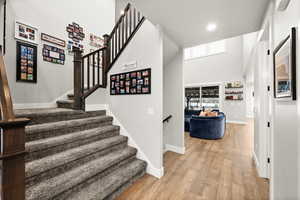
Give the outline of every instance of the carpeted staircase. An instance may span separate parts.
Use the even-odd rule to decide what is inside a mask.
[[[128,146],[126,137],[119,134],[120,127],[112,125],[113,118],[106,115],[105,111],[86,112],[60,108],[54,108],[51,109],[15,110],[16,117],[26,117],[31,119],[31,123],[26,128],[26,149],[29,153],[26,157],[26,200],[46,200],[50,199],[61,200],[92,200],[113,199],[119,195],[122,191],[138,178],[144,175],[147,163],[136,158],[137,149]]]

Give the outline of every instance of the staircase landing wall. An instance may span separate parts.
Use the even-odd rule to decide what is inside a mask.
[[[146,20],[112,68],[108,76],[110,78],[110,74],[114,74],[148,68],[151,68],[152,87],[150,95],[131,95],[109,96],[109,90],[110,86],[108,80],[108,85],[107,89],[100,89],[87,99],[87,105],[104,104],[108,104],[112,112],[121,124],[122,124],[136,144],[138,149],[146,156],[152,171],[158,176],[162,175],[162,159],[163,151],[162,147],[163,127],[162,119],[163,105],[163,52],[162,45],[163,47],[162,35],[159,29],[147,20]],[[129,69],[124,69],[124,64],[137,62],[137,66]]]

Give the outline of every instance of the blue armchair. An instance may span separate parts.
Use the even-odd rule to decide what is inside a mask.
[[[209,117],[193,116],[190,120],[190,135],[191,137],[195,137],[203,139],[208,139],[212,140],[216,139],[220,139],[224,137],[226,126],[226,117],[224,113],[220,112],[219,116],[213,117]]]
[[[190,120],[194,114],[195,115],[198,116],[200,114],[201,110],[185,110],[185,131],[188,132],[189,132],[190,128]]]

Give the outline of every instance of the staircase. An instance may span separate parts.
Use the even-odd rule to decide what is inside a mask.
[[[56,108],[54,109],[15,110],[15,114],[17,118],[28,118],[32,120],[25,129],[26,135],[26,142],[25,146],[28,153],[25,158],[26,162],[25,166],[26,200],[71,199],[89,200],[92,199],[113,199],[129,185],[137,179],[145,174],[146,163],[136,158],[137,149],[127,146],[127,137],[119,135],[120,127],[112,125],[113,118],[106,115],[105,111],[84,112],[67,109]]]
[[[2,130],[0,140],[1,147],[0,162],[1,175],[0,179],[0,200],[110,200],[118,196],[122,191],[145,173],[147,163],[136,158],[137,150],[127,145],[128,138],[120,134],[120,127],[113,125],[113,118],[106,115],[106,111],[85,112],[85,99],[99,88],[107,88],[107,74],[146,19],[134,8],[128,4],[110,35],[104,35],[104,47],[84,56],[79,49],[74,49],[74,93],[68,95],[66,100],[57,101],[58,108],[46,109],[14,110],[3,57],[0,50],[0,126]]]

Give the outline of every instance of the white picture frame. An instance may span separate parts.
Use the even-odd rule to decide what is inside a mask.
[[[39,33],[38,28],[35,27],[27,24],[18,20],[16,20],[15,23],[15,39],[18,40],[23,41],[34,44],[38,45],[39,41]]]

